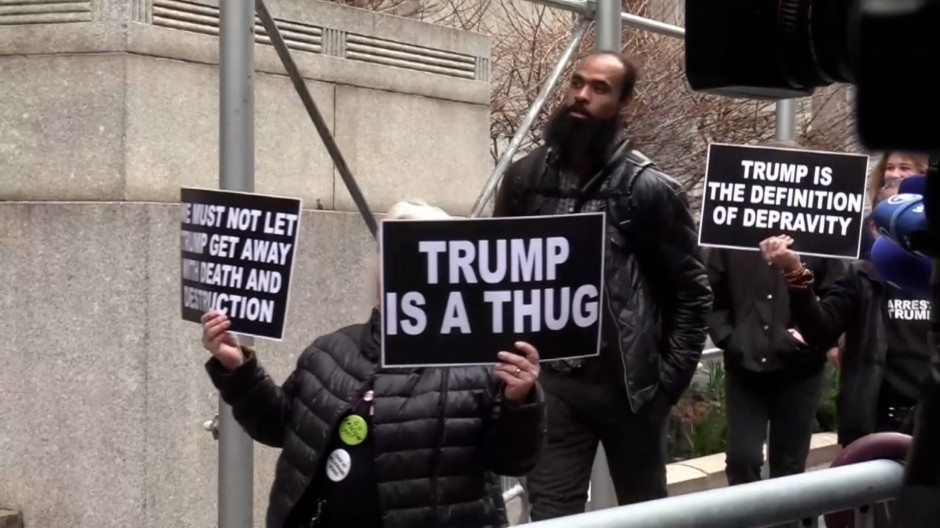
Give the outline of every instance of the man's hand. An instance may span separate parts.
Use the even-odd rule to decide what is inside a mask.
[[[501,361],[495,368],[495,373],[506,385],[504,396],[507,401],[514,404],[523,404],[533,389],[538,379],[540,371],[539,356],[538,351],[530,344],[523,342],[516,342],[514,347],[525,355],[523,357],[515,353],[502,351],[498,353],[498,357]]]
[[[201,320],[203,325],[203,345],[227,370],[234,370],[243,364],[245,359],[240,347],[238,337],[228,331],[231,323],[227,315],[215,310],[211,310],[202,316]]]
[[[768,238],[760,243],[760,250],[764,260],[779,267],[786,273],[798,271],[802,266],[799,256],[788,248],[795,242],[792,238],[786,235],[782,235]]]

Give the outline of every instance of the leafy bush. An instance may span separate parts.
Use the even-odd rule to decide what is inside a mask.
[[[725,451],[728,439],[728,422],[726,408],[726,370],[719,360],[698,365],[700,370],[707,378],[704,384],[693,385],[673,408],[668,427],[668,446],[670,457],[675,461],[711,455]],[[816,432],[836,430],[836,401],[839,389],[839,381],[838,370],[827,362],[824,375],[824,383],[816,418],[817,422]]]
[[[706,384],[691,387],[674,408],[670,419],[669,430],[669,454],[674,461],[705,456],[724,451],[727,443],[728,423],[726,412],[726,387],[724,366],[719,362],[710,362],[706,364],[700,364],[699,368],[707,375]]]

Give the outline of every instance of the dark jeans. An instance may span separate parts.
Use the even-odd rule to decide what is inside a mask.
[[[542,371],[541,380],[546,393],[548,420],[547,445],[539,463],[526,480],[531,505],[531,520],[536,521],[576,514],[584,512],[592,468],[599,441],[603,444],[619,505],[666,497],[666,417],[669,409],[657,409],[656,416],[649,410],[634,414],[631,410],[622,384],[598,382],[580,369],[570,374],[560,374],[547,368]]]
[[[727,408],[729,427],[729,438],[726,454],[726,474],[729,485],[741,484],[760,480],[763,461],[763,444],[767,436],[767,424],[770,423],[770,436],[768,444],[768,459],[771,478],[804,473],[823,382],[823,370],[799,376],[779,373],[760,374],[732,369],[727,370]]]

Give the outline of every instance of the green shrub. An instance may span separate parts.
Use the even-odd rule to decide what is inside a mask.
[[[726,388],[724,366],[719,362],[710,362],[699,366],[707,374],[707,382],[702,386],[694,386],[686,393],[673,410],[669,426],[669,452],[672,459],[677,460],[700,457],[723,452],[727,444],[728,426],[725,401]]]
[[[687,391],[673,409],[668,427],[668,446],[670,458],[674,461],[711,455],[725,451],[728,439],[728,422],[726,408],[726,372],[723,365],[719,360],[700,364],[699,369],[706,373],[707,381],[703,385],[693,386]],[[816,431],[836,431],[836,404],[839,387],[839,373],[828,361],[825,368],[823,388],[817,414],[817,424]]]

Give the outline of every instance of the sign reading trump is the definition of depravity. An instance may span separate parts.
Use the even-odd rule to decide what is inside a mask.
[[[711,144],[709,147],[700,223],[699,242],[701,246],[749,250],[757,250],[761,241],[771,236],[786,234],[794,238],[794,251],[805,255],[858,259],[862,230],[868,156],[782,148]]]
[[[199,322],[203,314],[213,308],[226,313],[231,321],[230,331],[245,335],[281,340],[284,335],[290,284],[296,248],[302,205],[299,199],[203,189],[181,188],[182,316],[185,321]]]
[[[539,350],[541,361],[598,355],[600,344],[604,251],[604,214],[598,213],[555,216],[443,220],[439,221],[383,220],[380,231],[383,332],[382,341],[382,365],[386,367],[412,367],[495,364],[498,351],[514,351],[515,341],[527,341]]]

